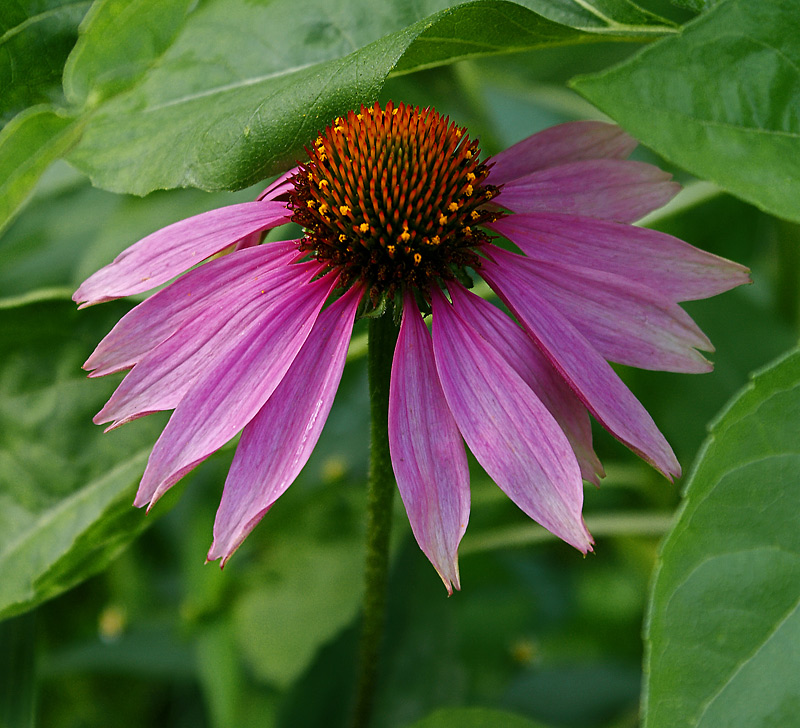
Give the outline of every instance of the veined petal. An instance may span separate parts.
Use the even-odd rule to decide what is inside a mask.
[[[292,179],[298,171],[298,167],[294,167],[281,175],[271,183],[255,198],[259,201],[267,201],[276,199],[285,193],[294,189],[294,185]]]
[[[435,286],[432,290],[433,308],[433,344],[437,371],[449,407],[468,446],[489,475],[524,512],[556,535],[585,553],[591,549],[592,540],[582,521],[583,486],[578,463],[566,437],[552,415],[503,357],[461,319],[441,292]]]
[[[456,313],[473,327],[492,349],[503,356],[553,415],[567,437],[578,461],[583,478],[597,485],[604,474],[603,468],[593,449],[591,427],[587,409],[525,331],[495,306],[468,291],[456,282],[448,286]]]
[[[204,309],[213,309],[227,296],[238,301],[240,287],[252,288],[253,284],[272,286],[268,276],[274,269],[284,267],[298,255],[296,240],[260,246],[218,258],[190,271],[134,308],[120,320],[98,346],[83,366],[86,370],[96,370],[89,376],[101,376],[129,368],[138,362],[144,355],[202,313]]]
[[[538,292],[571,321],[579,332],[608,360],[645,369],[697,373],[712,371],[713,367],[697,348],[713,352],[713,345],[683,309],[635,281],[610,273],[565,265],[561,266],[536,261],[499,249],[493,249],[491,254],[501,267],[520,266],[520,273],[528,276]]]
[[[251,421],[245,426],[228,475],[214,525],[214,541],[208,553],[208,560],[222,559],[223,565],[244,539],[291,484],[304,466],[317,442],[332,405],[342,375],[355,314],[363,290],[353,287],[318,316],[308,337],[277,388]]]
[[[491,158],[492,168],[487,182],[498,185],[505,184],[533,171],[575,161],[604,158],[626,159],[637,145],[637,141],[615,125],[597,121],[575,121],[564,123],[541,131],[515,144]]]
[[[327,276],[299,288],[260,325],[251,326],[228,344],[224,353],[205,376],[198,380],[181,401],[153,449],[135,500],[135,505],[152,504],[183,476],[235,435],[254,417],[277,387],[306,339],[328,295],[337,281],[337,277]]]
[[[594,416],[610,433],[670,478],[680,475],[680,467],[667,441],[657,428],[650,415],[604,359],[564,316],[536,291],[529,276],[511,267],[502,266],[488,258],[482,265],[480,273],[510,309]]]
[[[283,202],[247,202],[209,211],[175,223],[153,233],[126,249],[111,263],[88,278],[73,295],[73,299],[84,307],[145,291],[158,286],[238,241],[251,233],[271,228],[290,221],[291,213]]]
[[[567,163],[528,174],[506,184],[495,200],[500,205],[516,213],[556,212],[631,223],[667,203],[680,189],[679,185],[671,181],[671,175],[650,164],[634,161],[611,159],[599,159]]]
[[[291,169],[279,177],[269,185],[260,193],[256,199],[258,201],[266,201],[275,200],[281,198],[294,188],[292,178],[296,173],[299,168],[296,167]],[[263,231],[258,231],[248,235],[236,242],[236,250],[242,250],[257,245],[261,242]]]
[[[699,249],[666,233],[605,220],[555,213],[513,214],[487,226],[512,241],[530,258],[553,263],[574,265],[614,273],[635,280],[674,301],[696,300],[719,294],[750,281],[748,268]]]
[[[457,550],[466,528],[470,509],[469,474],[464,445],[442,390],[435,364],[431,339],[412,295],[405,293],[402,322],[393,359],[389,404],[389,443],[393,467],[400,493],[416,540],[441,577],[450,595],[454,589],[460,589]]]
[[[288,299],[320,270],[319,264],[311,262],[284,266],[259,279],[242,279],[230,283],[213,306],[203,306],[175,333],[146,354],[126,377],[94,420],[97,424],[114,420],[113,429],[133,419],[158,411],[175,408],[187,393],[229,349],[254,327],[258,330],[271,326],[271,319],[280,317]]]

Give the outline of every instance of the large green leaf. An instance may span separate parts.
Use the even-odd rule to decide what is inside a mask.
[[[33,107],[16,116],[0,133],[0,233],[7,226],[28,199],[37,181],[51,163],[62,156],[76,141],[80,132],[80,124],[73,119],[55,112],[47,107]]]
[[[800,531],[796,520],[800,509],[800,351],[796,351],[755,376],[753,382],[716,421],[686,489],[686,501],[675,527],[664,544],[656,576],[647,629],[649,643],[644,711],[646,728],[755,728],[796,725],[800,699],[798,691],[800,628]]]
[[[91,4],[91,0],[8,0],[0,4],[0,126],[26,107],[51,101],[62,100],[61,77],[64,64],[77,38],[79,23]]]
[[[20,613],[61,592],[102,569],[145,525],[144,513],[131,507],[135,484],[146,463],[146,446],[153,441],[153,424],[143,421],[139,426],[106,435],[91,423],[91,417],[109,392],[109,384],[86,380],[78,367],[91,349],[96,329],[106,327],[123,308],[117,305],[99,313],[78,314],[71,303],[51,302],[0,310],[0,350],[4,351],[0,372],[3,396],[0,402],[0,618]]]
[[[688,25],[679,36],[662,40],[615,69],[573,81],[574,87],[644,143],[697,176],[711,180],[732,193],[770,213],[800,222],[800,99],[800,39],[797,3],[774,0],[729,0]]]
[[[84,136],[69,159],[92,178],[95,184],[112,190],[143,194],[158,188],[193,186],[209,189],[244,187],[291,164],[314,133],[339,113],[376,98],[387,76],[475,56],[548,46],[613,39],[647,40],[673,30],[639,10],[635,15],[636,25],[627,25],[632,5],[621,0],[605,0],[602,5],[625,10],[622,21],[586,12],[590,4],[535,0],[525,4],[556,14],[568,11],[589,27],[580,30],[553,21],[522,5],[504,0],[397,2],[375,4],[368,0],[325,4],[310,0],[282,0],[254,2],[247,0],[210,0],[189,13],[180,31],[146,71],[147,52],[136,58],[134,74],[124,68],[125,54],[114,49],[130,45],[125,39],[147,34],[150,21],[146,14],[133,14],[124,25],[111,27],[107,16],[119,3],[106,2],[86,25],[80,47],[92,47],[92,53],[76,51],[65,72],[67,89],[110,88],[95,79],[114,78],[116,91],[123,82],[136,82],[129,91],[109,99],[89,115]],[[169,0],[171,23],[179,17],[183,0]],[[166,43],[167,33],[153,46]]]

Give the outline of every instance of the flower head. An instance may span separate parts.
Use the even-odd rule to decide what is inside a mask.
[[[156,411],[175,409],[151,454],[134,503],[153,505],[174,483],[240,431],[242,435],[225,484],[208,559],[227,559],[301,471],[318,439],[340,380],[354,319],[389,306],[402,317],[390,385],[389,444],[398,487],[418,543],[450,590],[460,587],[456,552],[469,516],[469,479],[464,441],[492,479],[529,516],[584,553],[594,543],[582,520],[583,480],[597,483],[604,471],[592,447],[589,413],[609,432],[669,478],[681,473],[676,457],[649,415],[607,361],[651,369],[702,373],[712,367],[698,351],[714,348],[677,302],[715,295],[748,281],[747,269],[664,234],[629,224],[670,200],[679,188],[659,168],[626,159],[636,142],[611,124],[573,121],[541,132],[486,160],[467,132],[433,110],[389,104],[361,108],[333,121],[309,147],[307,159],[268,187],[256,201],[214,210],[164,228],[136,243],[82,284],[73,299],[85,306],[148,290],[184,274],[125,315],[84,364],[95,376],[132,369],[95,419],[115,426]],[[304,227],[302,239],[260,244],[262,232],[292,220]],[[467,289],[478,275],[491,287],[512,316]]]

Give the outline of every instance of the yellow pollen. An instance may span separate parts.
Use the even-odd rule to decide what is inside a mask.
[[[457,211],[459,207],[458,203],[454,202],[452,202],[448,205],[448,209],[452,212],[456,212]]]
[[[323,179],[319,181],[318,186],[321,188],[325,188],[329,186],[329,184],[328,180]]]
[[[466,150],[465,155],[465,156],[467,159],[471,159],[473,155],[471,151],[472,150]]]
[[[340,207],[339,205],[339,210],[342,215],[347,215],[351,212],[351,208],[349,206],[345,205],[341,205]]]
[[[434,235],[429,242],[435,246],[439,245],[441,241],[439,236],[438,235]]]
[[[415,265],[419,265],[421,263],[422,259],[421,253],[416,252],[413,257],[414,263]]]
[[[392,256],[393,256],[396,250],[395,245],[391,244],[387,246],[387,251],[391,257]]]
[[[365,222],[359,225],[359,229],[361,233],[365,233],[368,232],[369,228],[369,224]]]
[[[327,156],[324,152],[320,151],[318,154],[318,158],[320,162],[324,162],[327,160]]]
[[[467,174],[467,178],[468,182],[472,182],[475,181],[476,177],[476,175],[471,172]]]
[[[480,214],[477,210],[473,210],[471,213],[471,216],[473,220],[477,220],[480,216]]]
[[[487,200],[491,199],[494,195],[493,191],[489,189],[487,189],[485,193],[485,197]]]
[[[471,236],[472,232],[472,231],[471,227],[465,225],[462,229],[463,233],[467,236]]]
[[[338,237],[339,241],[343,243],[346,242],[347,238],[346,234],[340,233]]]
[[[455,130],[455,134],[456,138],[461,138],[461,137],[463,133],[461,129],[457,128]]]
[[[307,202],[307,206],[312,209],[316,207],[316,202],[313,200],[308,200]]]
[[[356,118],[360,121],[364,120],[363,119],[363,115],[360,113],[359,112],[356,116]]]
[[[443,226],[444,225],[446,225],[447,221],[447,220],[446,216],[442,214],[439,218],[439,224]]]
[[[319,147],[323,146],[324,142],[323,138],[320,136],[318,136],[315,141],[315,146]]]
[[[324,203],[320,204],[319,209],[320,214],[325,215],[328,211],[330,209],[328,204],[327,203]]]
[[[471,184],[466,186],[465,192],[466,196],[471,196],[473,193],[473,187]]]
[[[399,112],[399,108],[395,108],[392,110],[392,114],[393,116],[395,115]]]
[[[403,242],[408,242],[408,241],[411,237],[411,235],[406,231],[404,231],[399,237],[399,239]]]

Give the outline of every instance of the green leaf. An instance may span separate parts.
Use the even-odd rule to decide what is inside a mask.
[[[800,114],[800,36],[797,32],[797,5],[776,0],[729,0],[689,24],[679,36],[663,39],[612,70],[574,80],[572,86],[656,152],[697,176],[714,181],[723,188],[766,211],[789,220],[800,221]]]
[[[33,107],[16,116],[0,133],[0,232],[7,226],[28,199],[37,181],[50,164],[65,154],[79,137],[79,124],[72,119],[59,114],[47,107]]]
[[[522,4],[549,19],[576,28],[592,29],[638,33],[652,32],[662,34],[666,27],[672,26],[671,22],[640,7],[629,0],[595,0],[588,2],[581,0],[524,0]]]
[[[363,508],[361,488],[344,490],[342,483],[334,483],[302,498],[297,484],[260,526],[258,536],[267,542],[259,551],[266,554],[266,567],[263,574],[235,603],[234,622],[238,630],[239,649],[255,674],[261,679],[281,688],[288,688],[308,666],[321,646],[332,638],[354,619],[360,606],[363,589],[363,529],[360,522]],[[246,547],[251,548],[257,542],[252,534]],[[233,560],[226,570],[236,568]]]
[[[104,102],[88,118],[85,134],[69,158],[101,188],[144,194],[154,189],[189,186],[211,189],[239,189],[291,165],[314,134],[339,113],[375,99],[390,72],[403,73],[468,57],[540,47],[616,39],[648,40],[673,29],[662,25],[628,26],[621,22],[600,19],[589,31],[558,24],[519,4],[500,0],[479,0],[432,12],[442,6],[437,2],[375,4],[365,0],[341,5],[300,0],[265,2],[209,0],[191,12],[172,42],[131,89]],[[100,59],[120,60],[112,45],[126,45],[149,28],[149,17],[136,13],[126,25],[106,33],[111,23],[106,14],[118,5],[108,1],[87,24],[81,46],[95,49],[69,63],[64,77],[67,88],[90,88],[106,71]],[[146,66],[146,53],[136,63],[136,74],[115,75],[129,82]],[[536,1],[532,5],[563,6]],[[630,7],[618,0],[609,5]]]
[[[451,708],[439,710],[425,718],[412,724],[409,728],[497,728],[501,726],[505,728],[545,728],[543,724],[503,711],[480,708]]]
[[[61,78],[64,64],[77,38],[78,25],[91,4],[91,0],[14,0],[0,3],[0,122],[0,126],[27,107],[51,101],[62,101]]]
[[[145,421],[125,432],[105,434],[91,423],[91,417],[109,393],[111,383],[86,380],[78,366],[92,348],[97,328],[107,328],[124,307],[116,306],[98,314],[78,314],[71,303],[51,302],[0,310],[0,348],[4,352],[0,372],[3,396],[0,400],[0,606],[0,618],[20,613],[58,594],[105,567],[152,519],[145,521],[143,512],[131,507],[135,483],[145,466],[147,445],[153,441],[153,424]]]
[[[168,46],[181,26],[192,0],[101,0],[95,3],[85,20],[81,36],[69,58],[64,75],[64,90],[68,100],[77,106],[95,106],[104,98],[126,89],[154,63]],[[135,32],[120,32],[122,29],[135,29]]]
[[[646,728],[741,728],[795,725],[798,712],[797,676],[800,672],[800,532],[797,527],[800,495],[800,351],[796,350],[756,375],[748,388],[716,420],[686,489],[686,499],[676,525],[663,546],[655,581],[647,628],[649,647],[647,658],[644,711]]]

